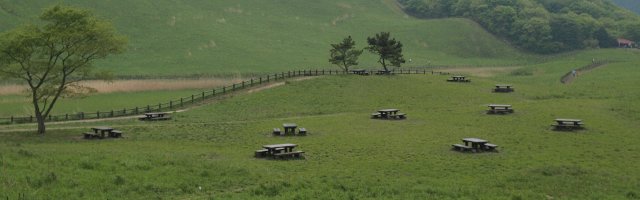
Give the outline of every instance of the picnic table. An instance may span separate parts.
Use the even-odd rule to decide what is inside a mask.
[[[566,119],[558,118],[560,119],[555,119],[555,120],[557,124],[551,125],[557,130],[566,130],[581,129],[585,128],[583,126],[584,124],[581,119]]]
[[[512,85],[504,84],[497,84],[496,86],[495,84],[494,92],[505,92],[503,93],[513,92],[514,90],[513,86]]]
[[[291,134],[295,134],[295,129],[297,128],[297,124],[293,123],[285,123],[283,124],[284,130],[285,135],[291,133]]]
[[[500,114],[513,113],[514,111],[511,105],[503,104],[491,104],[487,106],[490,108],[487,112],[489,114]]]
[[[467,151],[476,152],[490,151],[494,151],[496,147],[499,147],[497,145],[489,143],[489,141],[487,140],[476,138],[463,138],[462,140],[464,144],[465,145],[457,144],[453,144],[452,146],[454,150],[462,151],[463,152]]]
[[[452,76],[451,79],[446,80],[449,82],[468,82],[472,81],[470,79],[466,79],[466,77],[465,76],[457,75],[456,76]]]
[[[293,149],[299,145],[295,144],[286,143],[284,144],[277,144],[265,145],[264,144],[263,149],[259,150],[256,151],[255,156],[259,158],[263,157],[282,158],[289,158],[291,157],[296,158],[300,158],[304,152],[302,151],[293,151]]]
[[[149,120],[153,121],[160,120],[167,120],[171,119],[171,118],[168,113],[162,112],[150,112],[148,113],[144,113],[144,117],[138,118],[141,120]]]
[[[105,133],[109,137],[117,138],[122,136],[122,131],[116,130],[110,127],[103,126],[99,126],[97,127],[93,127],[91,128],[93,132],[87,132],[83,133],[85,139],[89,139],[98,138],[102,139],[105,138]]]
[[[102,126],[97,126],[99,127],[94,127],[90,128],[95,132],[93,133],[97,134],[99,133],[101,138],[103,138],[105,137],[105,133],[111,134],[111,133],[114,129],[110,127]]]
[[[378,110],[377,113],[373,113],[372,116],[373,118],[386,119],[402,119],[406,118],[406,114],[404,113],[398,113],[399,111],[399,109],[380,109],[382,110]]]

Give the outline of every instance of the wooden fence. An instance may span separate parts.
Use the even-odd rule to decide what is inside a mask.
[[[280,81],[289,78],[305,76],[340,75],[350,74],[351,73],[339,70],[298,70],[272,74],[261,77],[255,78],[230,85],[216,88],[189,96],[171,100],[167,102],[134,107],[132,108],[114,109],[106,111],[86,112],[79,112],[70,114],[56,115],[49,115],[46,119],[47,122],[69,121],[76,120],[98,119],[119,117],[140,115],[149,112],[159,112],[172,111],[202,102],[206,100],[233,92],[275,81]],[[34,116],[26,116],[18,117],[13,116],[6,118],[0,118],[0,124],[34,123],[36,120]],[[428,74],[433,75],[435,74],[444,75],[449,73],[435,72],[428,69],[407,69],[391,70],[389,74]]]

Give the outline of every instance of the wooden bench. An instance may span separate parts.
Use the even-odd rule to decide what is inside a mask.
[[[583,129],[585,128],[581,125],[585,125],[579,123],[578,125],[572,124],[568,124],[564,123],[566,124],[555,124],[551,126],[555,129],[553,130],[565,130],[570,131],[576,129]]]
[[[256,150],[255,153],[255,157],[258,158],[263,158],[267,156],[268,150],[266,149],[259,149],[261,150]]]
[[[489,151],[493,151],[497,149],[496,148],[499,146],[494,144],[489,143],[485,143],[487,144],[484,144],[485,148],[485,150]]]
[[[488,110],[487,113],[490,114],[501,114],[514,113],[514,110],[512,109],[495,109],[491,110]]]
[[[281,130],[278,128],[274,128],[273,130],[273,134],[276,135],[281,135]]]
[[[374,120],[375,119],[381,118],[381,114],[379,113],[372,113],[371,116]]]
[[[473,148],[460,144],[452,144],[453,149],[459,151],[463,152],[467,151],[471,151],[472,149]]]
[[[302,158],[304,153],[303,151],[294,151],[296,152],[292,152],[278,153],[274,154],[274,158],[277,159],[281,159],[298,158]]]
[[[123,132],[119,130],[113,130],[111,131],[109,136],[111,137],[118,138],[122,137]]]
[[[406,119],[406,114],[404,113],[399,113],[395,115],[397,117],[395,118],[402,119]]]
[[[305,128],[299,128],[299,130],[298,134],[301,135],[306,135],[307,131]]]
[[[170,120],[171,118],[171,116],[164,116],[162,117],[158,117],[150,118],[147,120],[153,121],[157,121]]]
[[[87,139],[91,139],[99,137],[96,133],[92,132],[87,132],[83,133],[84,138]]]

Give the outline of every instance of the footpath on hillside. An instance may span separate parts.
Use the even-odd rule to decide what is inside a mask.
[[[593,61],[592,64],[573,70],[562,76],[560,81],[564,84],[568,84],[574,81],[579,75],[587,73],[597,68],[605,66],[610,63],[612,62],[610,61]]]

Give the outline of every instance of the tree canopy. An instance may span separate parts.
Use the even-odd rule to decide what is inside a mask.
[[[477,22],[491,32],[501,37],[509,39],[514,44],[530,51],[540,53],[554,53],[578,49],[614,46],[616,36],[638,41],[640,37],[636,36],[638,22],[640,17],[631,12],[616,6],[608,0],[574,0],[570,1],[562,0],[398,0],[407,12],[415,16],[428,18],[459,17],[469,18]]]
[[[378,61],[383,67],[386,72],[390,72],[387,67],[389,65],[396,67],[400,67],[402,63],[405,63],[402,52],[402,43],[391,37],[389,32],[382,32],[372,37],[368,37],[367,40],[369,46],[365,48],[372,53],[376,54],[380,57]]]
[[[331,44],[332,48],[330,51],[330,57],[329,61],[333,64],[337,65],[343,69],[344,71],[348,71],[350,66],[358,65],[358,57],[362,54],[363,50],[355,49],[355,41],[349,36],[340,43],[335,44]]]
[[[65,96],[83,92],[90,88],[83,87],[79,82],[95,75],[91,73],[91,65],[93,60],[104,58],[109,55],[120,53],[126,48],[126,38],[116,33],[115,28],[107,21],[96,18],[90,11],[73,7],[59,6],[54,6],[43,11],[39,18],[43,22],[36,25],[25,25],[1,34],[0,39],[0,75],[20,80],[27,84],[38,123],[38,133],[44,134],[45,130],[44,121],[54,107],[58,99]]]

